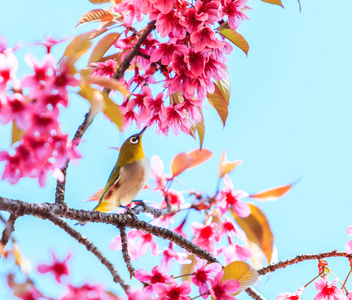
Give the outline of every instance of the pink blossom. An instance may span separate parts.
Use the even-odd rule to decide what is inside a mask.
[[[193,32],[191,35],[190,39],[194,46],[195,51],[199,52],[203,51],[206,47],[209,48],[219,48],[223,47],[224,43],[218,40],[216,36],[214,31],[211,28],[207,27],[203,27]]]
[[[143,291],[137,290],[132,290],[134,291],[128,290],[127,292],[128,300],[153,300],[154,298],[152,294],[147,291],[149,290],[145,289]]]
[[[187,235],[183,232],[183,227],[185,224],[187,220],[187,216],[181,223],[178,227],[174,228],[173,231],[174,232],[181,235],[182,236],[187,239]]]
[[[283,293],[278,295],[275,299],[276,300],[299,300],[304,290],[304,288],[300,288],[299,290],[293,293]]]
[[[195,13],[195,18],[200,21],[204,22],[204,24],[209,26],[210,24],[213,25],[218,21],[221,19],[219,15],[219,10],[220,2],[218,1],[212,1],[207,3],[203,3],[203,1],[197,0],[195,4],[196,14]]]
[[[153,288],[154,284],[159,283],[171,283],[175,281],[171,278],[171,277],[164,273],[159,271],[159,268],[160,267],[156,266],[152,269],[151,273],[149,273],[145,270],[141,269],[135,271],[135,278],[144,283],[148,283],[150,284],[146,289],[147,291],[152,292],[153,292]]]
[[[238,232],[239,230],[234,222],[229,219],[230,218],[225,217],[225,219],[221,224],[219,234],[219,235],[221,239],[224,235],[227,235],[232,232],[236,235],[238,235]]]
[[[190,48],[188,53],[189,54],[185,56],[184,60],[187,65],[189,71],[195,75],[193,76],[199,76],[203,74],[205,66],[206,61],[206,57],[204,53],[195,51],[191,48]]]
[[[61,277],[64,276],[68,276],[69,274],[69,270],[67,264],[67,263],[70,258],[72,254],[70,253],[68,254],[66,258],[62,261],[57,260],[56,256],[54,252],[52,252],[53,262],[53,263],[49,265],[45,264],[39,264],[37,268],[40,273],[45,273],[52,272],[54,275],[57,282],[61,283]]]
[[[173,105],[169,105],[166,109],[164,124],[163,125],[170,128],[176,135],[178,134],[180,130],[188,134],[189,132],[189,128],[191,127],[191,123],[190,122],[186,117],[183,111],[182,106],[181,104],[175,104]]]
[[[164,167],[163,162],[158,155],[153,155],[151,159],[151,177],[155,179],[156,181],[156,185],[155,190],[164,190],[165,188],[166,180],[167,176],[163,173]]]
[[[240,284],[237,280],[231,279],[225,280],[227,281],[222,282],[222,278],[224,274],[224,271],[220,271],[216,276],[212,283],[212,284],[209,290],[212,297],[213,297],[217,300],[236,300],[236,298],[230,294],[235,292],[239,289],[240,285]]]
[[[184,99],[184,101],[180,103],[182,108],[187,112],[187,116],[189,116],[192,120],[195,124],[196,123],[200,122],[202,118],[199,108],[200,108],[202,103],[201,101]]]
[[[335,280],[331,283],[326,279],[320,278],[316,280],[315,284],[315,288],[319,291],[317,295],[314,298],[314,300],[341,300],[345,299],[342,290],[338,289],[335,285],[339,281]]]
[[[113,9],[114,12],[122,13],[123,11],[123,21],[125,26],[127,27],[131,27],[134,18],[136,17],[137,21],[140,22],[142,21],[143,17],[140,10],[138,6],[134,6],[132,2],[134,2],[131,0],[124,0],[124,1],[114,6]]]
[[[134,121],[136,122],[138,129],[141,125],[141,122],[139,118],[137,113],[134,111],[135,105],[135,101],[134,103],[133,99],[129,101],[125,101],[120,107],[120,109],[122,113],[124,116],[123,128],[124,130],[129,127],[132,123]]]
[[[170,242],[170,244],[168,248],[164,248],[163,252],[162,250],[163,257],[160,263],[160,269],[166,272],[170,271],[172,264],[173,261],[177,261],[180,264],[190,264],[192,260],[185,258],[188,256],[184,253],[174,251],[172,242]]]
[[[79,300],[77,299],[84,300],[116,300],[116,297],[106,292],[105,291],[102,285],[95,285],[85,284],[81,286],[77,287],[74,286],[70,284],[68,286],[68,290],[61,299],[62,300]]]
[[[209,286],[212,282],[217,274],[222,270],[222,266],[220,264],[216,263],[212,263],[207,265],[207,262],[204,260],[200,260],[195,267],[195,271],[192,275],[192,281],[195,285],[199,287],[199,292],[201,295],[204,294],[202,297],[205,299],[209,297],[205,293],[209,291]]]
[[[168,200],[170,205],[173,206],[178,206],[182,205],[184,201],[184,197],[182,196],[182,192],[171,189],[167,190],[169,191],[164,191],[163,194]],[[162,208],[167,207],[167,204],[165,200],[163,200],[160,207]]]
[[[225,65],[222,63],[217,59],[216,58],[213,52],[211,52],[207,59],[207,60],[204,67],[204,73],[203,73],[206,78],[210,78],[211,77],[217,80],[220,80],[226,77],[225,73],[221,70],[225,69]]]
[[[13,53],[13,49],[8,48],[1,52],[0,54],[0,90],[5,90],[9,83],[10,84],[15,88],[18,89],[20,88],[20,84],[18,78],[17,79],[16,74],[18,67],[18,62],[16,57]]]
[[[223,0],[223,6],[221,12],[221,16],[228,15],[228,23],[231,29],[236,30],[241,23],[243,19],[248,19],[243,10],[247,8],[246,4],[247,0]]]
[[[352,238],[345,246],[345,250],[347,254],[352,254]],[[350,225],[347,230],[347,235],[351,236],[352,234],[352,225]]]
[[[168,285],[169,284],[161,283],[156,283],[154,286],[154,291],[159,295],[158,300],[189,300],[188,294],[191,292],[191,288],[188,282],[186,281],[185,281],[179,285],[175,282]]]
[[[48,54],[51,52],[51,48],[57,44],[61,43],[62,42],[67,40],[69,38],[64,38],[60,40],[55,39],[55,38],[50,36],[46,36],[45,41],[40,42],[31,44],[34,45],[41,45],[45,47],[47,51],[47,55]]]
[[[111,78],[115,74],[117,65],[117,62],[114,60],[109,59],[104,62],[98,62],[89,64],[93,67],[93,71],[92,75],[103,76]]]
[[[231,238],[229,236],[229,245],[224,247],[220,249],[225,258],[226,264],[239,260],[244,261],[251,257],[252,253],[250,249],[244,246],[237,244],[233,243]]]
[[[195,237],[193,241],[193,243],[197,245],[201,248],[211,253],[214,253],[216,241],[218,240],[218,235],[216,230],[217,228],[217,224],[215,223],[211,223],[210,225],[206,225],[195,222],[192,222],[192,232]]]
[[[239,216],[243,218],[248,216],[250,213],[250,209],[247,203],[240,201],[240,200],[249,196],[246,192],[240,190],[234,191],[232,182],[227,173],[224,177],[225,187],[221,190],[220,195],[220,201],[218,202],[218,206],[222,214],[229,210],[230,206],[232,208],[235,213]]]
[[[175,0],[149,0],[160,12],[164,14],[168,13],[172,10]]]
[[[180,19],[179,16],[174,12],[176,11],[171,10],[170,12],[163,14],[159,14],[156,21],[156,28],[157,32],[159,32],[160,36],[163,38],[170,34],[171,32],[176,37],[180,39],[184,38],[186,33],[186,29],[178,24]],[[178,26],[179,28],[175,27]]]
[[[176,53],[182,54],[187,52],[187,48],[185,45],[181,45],[170,43],[159,43],[155,45],[159,47],[156,50],[152,52],[151,56],[151,60],[152,62],[156,62],[160,60],[163,65],[168,65],[171,63],[173,54]]]
[[[195,8],[190,8],[184,11],[183,14],[183,16],[184,18],[180,20],[180,24],[185,27],[188,32],[191,33],[195,32],[196,31],[202,27],[203,23],[203,21],[196,18],[196,12]]]

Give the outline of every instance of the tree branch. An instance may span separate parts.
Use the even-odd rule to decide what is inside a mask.
[[[130,280],[134,276],[135,270],[132,265],[130,255],[129,257],[128,248],[126,231],[126,227],[120,227],[121,240],[122,248],[122,252],[124,261],[130,274]]]
[[[265,298],[257,291],[252,287],[250,287],[245,290],[247,294],[253,298],[253,299],[258,300],[266,300],[266,298]]]
[[[91,252],[100,260],[102,264],[106,266],[111,273],[115,282],[120,284],[122,288],[126,291],[130,287],[125,284],[123,280],[119,275],[111,262],[107,260],[107,259],[96,246],[85,237],[84,237],[77,231],[70,226],[64,221],[50,212],[47,212],[40,217],[46,216],[44,217],[49,220],[53,223],[58,226],[66,232],[80,243],[86,246],[87,250]]]
[[[18,217],[18,216],[12,213],[11,214],[6,223],[6,226],[2,233],[2,237],[0,241],[0,257],[2,256],[3,250],[7,244],[11,235],[14,230],[14,224]]]
[[[283,261],[277,262],[279,263],[269,265],[263,268],[258,270],[259,275],[263,275],[269,272],[273,272],[278,269],[285,268],[290,265],[296,264],[303,261],[310,260],[316,260],[331,257],[345,257],[351,260],[352,259],[352,255],[350,255],[344,252],[340,252],[336,250],[333,250],[333,251],[316,254],[305,254],[299,255],[292,259],[288,259]]]
[[[46,203],[40,204],[29,203],[17,200],[0,197],[0,210],[11,212],[15,212],[21,210],[22,214],[32,215],[47,218],[48,212],[58,217],[62,217],[82,222],[91,222],[111,224],[119,228],[123,226],[138,229],[143,231],[173,242],[189,252],[209,262],[217,262],[217,260],[210,254],[178,234],[168,229],[155,226],[140,220],[137,218],[133,217],[129,214],[103,213],[92,211],[88,211],[72,209],[64,206],[58,206],[54,204],[50,204]]]

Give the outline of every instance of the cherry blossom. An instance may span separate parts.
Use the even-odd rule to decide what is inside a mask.
[[[211,253],[214,253],[216,241],[218,241],[217,224],[213,223],[209,225],[200,224],[200,223],[193,222],[191,226],[192,226],[192,232],[195,237],[193,241],[193,243],[197,245],[201,248]]]
[[[331,283],[327,279],[319,278],[315,283],[315,289],[319,291],[317,295],[314,298],[314,300],[344,300],[345,298],[342,291],[336,287],[337,282],[339,281],[335,280]]]
[[[147,291],[152,292],[154,284],[159,283],[172,283],[174,280],[169,276],[159,271],[159,267],[155,266],[150,273],[142,269],[136,270],[135,274],[135,278],[141,281],[142,282],[151,284],[146,288]]]
[[[55,253],[53,252],[52,251],[53,263],[48,265],[46,264],[39,264],[37,268],[40,273],[45,273],[52,272],[54,275],[57,282],[61,283],[61,277],[64,276],[68,276],[69,274],[69,270],[67,264],[67,263],[70,258],[72,254],[70,252],[63,261],[59,261],[56,257]]]
[[[185,281],[179,285],[175,282],[175,283],[168,284],[160,283],[156,283],[154,286],[154,291],[159,295],[158,300],[189,300],[188,294],[191,292],[191,288],[188,282],[186,281]]]
[[[164,249],[161,253],[163,254],[163,257],[160,263],[160,269],[164,271],[164,272],[168,272],[171,268],[172,264],[173,261],[177,261],[180,264],[190,264],[191,260],[186,258],[187,256],[185,253],[177,252],[173,250],[173,244],[174,243],[170,242],[169,247]]]
[[[212,263],[207,265],[207,262],[204,260],[200,260],[195,267],[195,271],[192,275],[192,281],[195,285],[199,287],[199,291],[200,295],[205,294],[205,295],[201,296],[205,299],[209,296],[205,293],[209,290],[209,286],[212,282],[217,274],[222,270],[222,266],[220,264],[216,263]]]
[[[93,71],[92,75],[103,76],[111,78],[115,74],[117,66],[117,65],[116,61],[109,59],[104,62],[100,62],[92,63],[89,65],[92,67]]]
[[[222,278],[224,274],[224,271],[220,271],[215,277],[209,290],[212,297],[213,297],[217,300],[233,300],[237,299],[235,297],[230,294],[233,293],[240,287],[240,283],[236,280],[232,279],[229,279],[223,282],[222,283]]]
[[[293,293],[283,293],[278,295],[275,299],[276,300],[299,300],[304,290],[304,288],[300,288],[299,290]]]

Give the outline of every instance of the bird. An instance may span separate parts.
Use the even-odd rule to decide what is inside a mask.
[[[126,205],[130,204],[145,185],[150,173],[150,163],[147,157],[145,156],[142,145],[142,136],[148,126],[146,126],[138,133],[131,136],[125,140],[120,149],[120,152],[116,163],[107,181],[105,188],[104,188],[98,204],[93,210],[100,212],[106,212],[117,209],[119,207],[126,207]]]

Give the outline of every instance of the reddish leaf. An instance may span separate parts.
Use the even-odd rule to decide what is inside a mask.
[[[109,49],[120,36],[120,34],[118,33],[110,33],[102,38],[97,44],[93,50],[89,59],[89,60],[88,64],[99,61],[103,56]]]
[[[253,204],[249,204],[251,210],[251,214],[248,217],[244,218],[239,217],[238,215],[231,210],[232,215],[238,224],[246,234],[248,240],[256,244],[264,253],[268,263],[270,263],[273,251],[273,244],[274,238],[270,228],[269,224],[265,215],[258,207]]]
[[[194,161],[194,159],[188,156],[186,153],[182,152],[183,153],[180,153],[174,157],[171,163],[171,170],[173,177],[173,178],[177,176],[191,166]]]
[[[288,192],[294,184],[293,182],[293,184],[282,186],[277,187],[265,190],[256,194],[251,195],[248,197],[254,198],[260,201],[274,201]]]
[[[90,11],[82,15],[82,16],[79,21],[75,27],[85,23],[99,21],[109,21],[113,20],[114,16],[108,11],[104,9],[94,9]]]
[[[13,121],[12,124],[12,139],[11,144],[13,144],[20,140],[24,133],[25,132],[20,129],[19,129],[15,121]]]
[[[201,164],[212,157],[213,155],[214,154],[210,151],[206,149],[200,149],[202,150],[196,149],[186,154],[195,161],[187,168],[189,169],[193,168]]]
[[[99,189],[96,193],[94,193],[91,197],[87,199],[82,201],[83,202],[95,201],[99,201],[102,195],[103,189]]]

